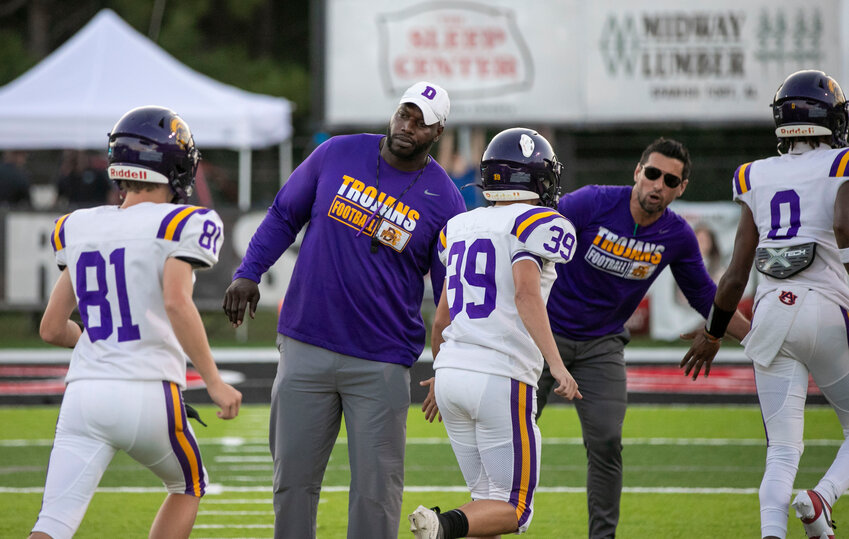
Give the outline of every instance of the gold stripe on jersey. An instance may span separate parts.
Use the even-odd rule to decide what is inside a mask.
[[[193,494],[197,497],[202,497],[201,485],[200,468],[194,449],[185,434],[186,427],[183,423],[181,402],[178,385],[174,383],[170,383],[171,398],[173,405],[173,417],[175,429],[174,434],[178,443],[184,452],[184,456],[189,463],[191,474],[191,486]]]
[[[194,212],[203,208],[200,206],[188,206],[178,213],[172,218],[167,227],[164,235],[164,239],[169,240],[173,240],[176,232],[180,224]]]
[[[749,169],[751,165],[751,162],[742,165],[738,168],[737,173],[736,181],[738,189],[738,193],[741,195],[746,193],[751,188],[749,182]]]
[[[71,214],[66,214],[57,220],[54,228],[53,237],[54,250],[57,252],[64,249],[64,235],[59,233],[62,231],[62,227],[65,221]]]
[[[445,233],[445,227],[443,227],[440,231],[439,237],[439,241],[442,249],[446,248],[447,246],[447,239]]]
[[[529,494],[531,478],[531,454],[532,450],[529,437],[529,429],[532,428],[527,422],[528,416],[526,410],[528,405],[527,400],[527,384],[520,382],[518,384],[518,402],[517,406],[518,412],[518,429],[521,434],[521,475],[515,512],[518,521],[521,519],[527,508],[529,500]]]
[[[532,215],[523,221],[516,229],[516,237],[521,237],[526,228],[530,226],[541,219],[548,217],[555,217],[560,216],[558,212],[552,210],[550,211],[543,211]]]
[[[849,167],[849,150],[845,150],[838,155],[833,164],[830,173],[830,177],[844,177],[848,175],[849,171],[846,167]]]

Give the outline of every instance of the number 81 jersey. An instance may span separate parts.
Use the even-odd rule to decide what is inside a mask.
[[[526,259],[535,261],[540,270],[542,298],[546,301],[556,276],[554,263],[566,263],[572,258],[576,243],[575,230],[572,224],[555,210],[523,203],[514,203],[509,205],[480,208],[456,216],[449,220],[440,236],[439,249],[441,259],[446,266],[445,288],[451,319],[450,325],[443,331],[444,342],[433,368],[451,367],[505,376],[536,387],[543,363],[542,355],[521,320],[515,302],[515,287],[512,270],[513,264]]]
[[[186,356],[179,343],[165,311],[162,286],[164,265],[168,258],[175,257],[185,260],[197,268],[210,268],[216,263],[223,240],[222,220],[214,211],[201,207],[170,204],[141,203],[123,209],[116,206],[103,206],[75,211],[58,219],[51,239],[59,268],[67,267],[85,329],[74,349],[66,381],[85,379],[164,380],[185,386]]]

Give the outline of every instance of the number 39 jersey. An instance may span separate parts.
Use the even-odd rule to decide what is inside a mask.
[[[816,149],[800,151],[743,164],[736,170],[733,180],[734,201],[745,203],[751,210],[760,235],[758,247],[777,249],[816,241],[816,256],[810,267],[785,279],[778,279],[761,273],[756,300],[780,286],[801,285],[816,290],[840,305],[849,307],[849,288],[846,282],[846,272],[840,261],[833,230],[834,204],[838,189],[849,177],[849,149],[831,149],[823,145]]]
[[[58,219],[51,239],[58,265],[68,269],[85,330],[74,349],[66,381],[89,379],[162,380],[185,386],[186,356],[178,341],[165,311],[162,287],[164,264],[169,257],[180,258],[199,268],[210,268],[216,263],[223,238],[222,221],[214,211],[201,207],[170,204],[140,203],[124,209],[112,205],[74,211]]]
[[[542,295],[545,302],[556,277],[554,263],[567,263],[572,257],[575,246],[575,230],[572,224],[555,210],[522,203],[480,208],[458,215],[449,220],[441,234],[439,247],[440,257],[447,269],[445,287],[452,322],[443,332],[444,341],[433,368],[451,367],[505,376],[536,387],[543,363],[542,355],[522,322],[515,304],[515,288],[512,270],[513,264],[521,260],[533,260],[540,267]]]

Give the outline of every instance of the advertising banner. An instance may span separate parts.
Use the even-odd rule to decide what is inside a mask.
[[[445,86],[451,97],[450,122],[455,125],[556,124],[590,124],[664,122],[771,122],[768,105],[782,79],[796,70],[810,68],[825,70],[841,81],[846,74],[843,42],[847,41],[846,2],[839,0],[812,0],[802,5],[791,0],[717,0],[708,4],[691,0],[657,0],[635,3],[627,0],[526,2],[511,0],[452,2],[413,0],[327,0],[325,63],[325,121],[329,126],[384,125],[405,88],[422,79]]]

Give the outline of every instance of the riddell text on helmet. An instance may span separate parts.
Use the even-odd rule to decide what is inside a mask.
[[[796,126],[794,127],[779,127],[778,129],[779,135],[788,136],[813,136],[825,134],[830,134],[823,132],[828,130],[814,126]]]
[[[137,180],[148,180],[147,171],[134,168],[126,167],[114,166],[109,168],[109,174],[110,178],[115,179],[115,178]]]

